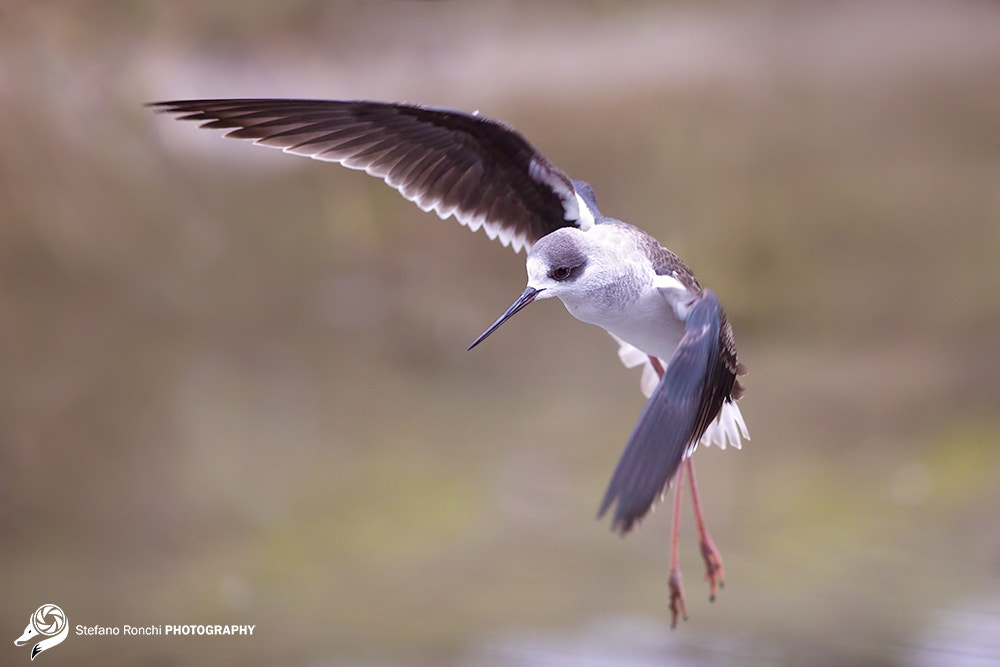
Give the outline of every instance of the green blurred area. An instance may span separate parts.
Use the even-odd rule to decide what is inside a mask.
[[[0,6],[0,627],[12,643],[37,605],[54,601],[73,624],[249,623],[258,626],[252,639],[70,638],[43,657],[54,664],[384,664],[649,664],[960,664],[951,659],[1000,659],[1000,465],[1000,6],[988,3],[370,3],[10,3]],[[142,108],[148,100],[239,95],[405,100],[479,111],[512,122],[560,168],[594,185],[602,212],[639,225],[682,256],[725,303],[749,374],[742,409],[754,439],[740,452],[701,451],[696,458],[711,529],[725,561],[728,585],[710,606],[688,511],[682,533],[690,621],[669,632],[666,589],[669,513],[660,509],[623,541],[592,515],[643,402],[635,374],[621,368],[609,337],[548,302],[531,307],[472,354],[463,350],[524,288],[523,257],[418,209],[366,175],[229,140]],[[27,660],[27,650],[7,646],[0,661]]]

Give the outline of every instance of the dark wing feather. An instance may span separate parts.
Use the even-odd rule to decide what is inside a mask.
[[[500,121],[458,111],[397,103],[279,99],[227,99],[156,102],[150,105],[160,111],[176,114],[180,120],[200,121],[205,128],[229,130],[227,137],[250,139],[259,144],[365,171],[382,179],[425,211],[434,211],[443,219],[451,215],[473,230],[482,227],[488,235],[519,250],[560,227],[587,224],[595,211],[581,211],[573,181],[544,157],[513,128]],[[586,202],[593,199],[588,186]]]
[[[700,439],[732,392],[736,374],[727,361],[725,316],[714,294],[706,289],[692,307],[686,321],[686,331],[663,376],[645,408],[615,470],[599,510],[599,518],[615,503],[612,528],[624,534],[646,514],[675,474],[685,456]]]

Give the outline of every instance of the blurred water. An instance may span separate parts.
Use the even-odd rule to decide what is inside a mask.
[[[991,591],[991,597],[982,596],[955,601],[954,605],[932,609],[927,622],[927,627],[914,643],[900,652],[901,663],[915,667],[984,667],[997,664],[1000,659],[1000,591]]]
[[[739,640],[707,636],[688,627],[682,632],[664,632],[662,619],[630,616],[600,618],[570,633],[545,635],[527,631],[498,639],[481,647],[469,657],[468,664],[501,665],[512,667],[534,665],[549,667],[564,665],[580,665],[590,667],[641,667],[667,664],[683,666],[711,664],[779,664],[781,656],[777,648],[753,647]]]

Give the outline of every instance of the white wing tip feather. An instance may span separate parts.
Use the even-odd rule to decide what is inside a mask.
[[[741,449],[743,440],[750,440],[749,432],[738,406],[734,401],[723,401],[722,408],[718,416],[708,427],[700,442],[707,446],[714,444],[724,450],[728,445],[736,449]]]

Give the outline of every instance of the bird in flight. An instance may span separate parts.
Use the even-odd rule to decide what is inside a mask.
[[[628,441],[599,506],[598,518],[610,511],[612,529],[624,535],[642,519],[672,483],[675,488],[671,549],[670,604],[673,625],[687,612],[678,563],[679,516],[684,472],[688,475],[711,600],[724,579],[721,558],[704,525],[691,456],[699,444],[740,447],[748,432],[736,401],[744,391],[737,377],[746,372],[738,360],[731,326],[713,291],[702,288],[687,265],[645,231],[600,213],[592,187],[570,177],[544,157],[512,125],[477,114],[403,103],[282,99],[209,99],[156,102],[148,106],[209,128],[227,130],[226,136],[361,170],[384,181],[426,212],[433,211],[443,219],[454,216],[460,223],[518,251],[526,250],[527,286],[508,309],[469,346],[470,351],[516,313],[535,300],[556,297],[576,319],[602,327],[618,341],[620,358],[628,367],[644,365],[642,389],[649,399]]]

